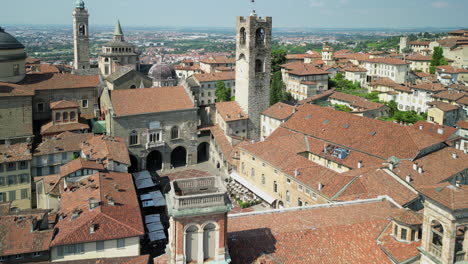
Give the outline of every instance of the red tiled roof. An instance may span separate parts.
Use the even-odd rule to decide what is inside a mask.
[[[61,123],[55,124],[51,121],[41,127],[41,135],[46,136],[48,135],[60,133],[68,131],[87,130],[90,128],[88,124],[79,122],[75,123],[67,123],[63,124]]]
[[[213,82],[218,81],[235,80],[235,72],[233,71],[229,71],[225,72],[206,73],[200,74],[194,74],[193,77],[201,83],[202,82]]]
[[[58,73],[60,72],[58,68],[55,66],[48,64],[36,64],[38,65],[34,65],[29,69],[27,69],[27,74],[48,73]]]
[[[447,91],[442,91],[431,96],[434,98],[441,99],[441,100],[456,101],[466,96],[468,96],[468,93],[458,91],[454,91],[446,90]]]
[[[0,82],[0,98],[5,97],[6,97],[26,96],[31,97],[35,95],[35,94],[34,90],[22,86],[17,84],[5,83]]]
[[[290,117],[294,112],[294,110],[295,106],[294,106],[280,102],[278,102],[270,107],[262,113],[262,114],[275,119],[280,120],[284,120]]]
[[[414,129],[416,130],[439,139],[439,140],[444,141],[448,140],[450,137],[456,133],[457,129],[453,127],[450,127],[436,124],[427,122],[422,120],[409,127],[415,128]]]
[[[412,55],[411,55],[407,57],[406,56],[406,60],[413,61],[430,61],[432,60],[432,56],[426,56],[419,54],[414,54]]]
[[[144,255],[144,256],[122,257],[100,258],[102,259],[85,259],[81,260],[65,261],[60,261],[55,263],[64,264],[148,264],[150,259],[150,255]]]
[[[0,216],[0,256],[5,256],[37,252],[48,251],[49,249],[49,243],[53,234],[53,230],[50,229],[41,231],[37,230],[31,232],[31,226],[44,218],[47,217],[47,212],[37,212],[12,214]]]
[[[61,204],[61,208],[58,213],[64,216],[63,220],[59,220],[55,226],[58,231],[50,246],[55,246],[107,240],[142,236],[145,234],[138,201],[131,174],[112,172],[108,173],[97,173],[80,182],[74,186],[70,187],[71,191],[62,192]],[[100,205],[90,211],[88,202],[91,197],[100,201]],[[81,211],[79,216],[72,220],[72,212],[75,210]],[[90,225],[95,224],[96,228],[94,233],[90,233]],[[113,200],[115,205],[109,205],[109,199]]]
[[[420,191],[423,195],[453,211],[460,210],[466,210],[468,207],[468,185],[462,185],[459,187],[454,186],[447,183],[444,183],[437,186],[421,188]]]
[[[79,107],[78,103],[74,101],[60,100],[61,101],[52,102],[50,103],[50,107],[52,110],[63,109],[73,108],[77,108]]]
[[[441,142],[432,137],[416,131],[414,129],[396,124],[358,116],[352,114],[314,105],[307,104],[299,107],[299,111],[286,122],[282,126],[288,129],[299,132],[342,146],[386,159],[392,156],[409,159],[414,158],[422,150]],[[400,142],[400,144],[394,144],[394,142]]]
[[[195,107],[183,87],[178,86],[176,87],[164,87],[158,88],[138,89],[116,90],[111,91],[112,104],[116,115],[120,116],[153,113],[170,111],[187,109],[192,109]]]
[[[415,257],[419,256],[419,252],[417,248],[421,246],[421,241],[407,242],[401,242],[396,240],[392,234],[393,232],[393,226],[390,221],[389,224],[385,229],[384,232],[380,235],[378,241],[380,248],[398,262],[396,263],[401,263]]]
[[[200,60],[201,63],[210,64],[233,64],[235,63],[235,59],[233,58],[228,58],[225,56],[211,56],[211,57],[204,59]]]
[[[402,208],[399,213],[395,214],[393,217],[394,220],[400,223],[402,223],[408,225],[422,225],[423,221],[423,214],[420,212],[416,212],[411,210],[407,208]]]
[[[367,69],[359,67],[351,66],[352,67],[348,67],[344,69],[343,70],[343,71],[352,72],[367,72]]]
[[[362,97],[356,96],[353,95],[340,92],[334,92],[330,97],[330,99],[334,99],[340,101],[346,102],[350,104],[353,107],[359,108],[358,111],[363,111],[372,110],[380,108],[384,106],[383,104],[373,102],[366,99]]]
[[[409,44],[407,45],[416,45],[425,46],[429,46],[431,42],[429,41],[411,41],[407,43]]]
[[[100,79],[99,75],[77,75],[61,73],[46,73],[44,74],[29,74],[18,84],[24,87],[36,90],[46,90],[63,89],[86,88],[92,88],[96,87],[100,85]]]
[[[467,106],[468,104],[468,96],[465,96],[455,102],[459,103],[457,104],[461,104]]]
[[[287,70],[289,74],[302,76],[313,75],[326,75],[330,74],[328,72],[318,68],[312,64],[300,62],[301,61],[295,61],[297,62],[293,62],[281,65],[281,67],[286,69]]]
[[[103,171],[104,169],[103,165],[94,161],[90,161],[80,158],[76,158],[78,159],[73,160],[66,164],[61,166],[60,169],[60,175],[62,176],[66,176],[72,173],[82,169],[89,169],[94,170]]]
[[[444,85],[440,83],[433,83],[427,82],[423,82],[416,85],[412,85],[411,87],[412,89],[416,89],[428,91],[433,92],[445,91],[446,89]]]
[[[400,59],[394,58],[370,58],[363,61],[366,61],[364,62],[376,63],[380,63],[394,65],[404,65],[409,63]]]
[[[35,150],[34,155],[45,155],[53,153],[66,152],[76,152],[80,151],[82,142],[87,140],[93,137],[93,134],[87,133],[83,134],[67,132],[65,132],[50,138],[46,139],[41,143],[37,147]]]
[[[388,223],[388,219],[397,209],[387,201],[378,202],[343,206],[331,206],[327,208],[303,208],[284,212],[276,211],[260,214],[233,216],[229,217],[228,234],[228,245],[233,264],[254,264],[264,254],[276,261],[273,263],[283,263],[306,264],[313,263],[332,264],[393,263],[378,246],[376,239]]]
[[[106,164],[111,160],[122,164],[129,165],[131,164],[128,149],[126,144],[125,139],[118,137],[113,137],[102,135],[95,135],[95,136],[87,140],[82,144],[81,149],[84,154],[89,157],[89,159],[94,161],[98,160],[102,160]]]
[[[467,121],[461,120],[463,121],[459,121],[457,124],[458,129],[459,128],[468,130],[468,121]]]
[[[228,122],[242,120],[248,119],[248,117],[242,110],[239,105],[236,101],[230,101],[228,102],[222,102],[216,103],[216,109],[219,114],[224,121]]]
[[[223,131],[218,125],[217,125],[210,127],[211,132],[216,142],[220,148],[225,158],[226,160],[234,148],[231,145]]]
[[[455,111],[459,109],[458,107],[449,103],[447,103],[439,101],[433,101],[428,103],[429,106],[437,108],[445,112]]]
[[[7,146],[9,145],[1,144],[0,145],[0,163],[5,163],[9,162],[22,161],[31,160],[32,156],[30,150],[30,146],[26,143],[18,143]]]

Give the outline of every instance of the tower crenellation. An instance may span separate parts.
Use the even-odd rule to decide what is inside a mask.
[[[236,52],[236,91],[236,100],[242,109],[249,117],[249,125],[248,138],[253,139],[260,139],[260,114],[269,107],[270,87],[272,27],[272,17],[267,17],[263,18],[256,15],[255,10],[249,17],[237,17]]]

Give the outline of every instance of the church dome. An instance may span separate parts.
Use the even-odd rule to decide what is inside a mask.
[[[14,37],[8,33],[4,31],[4,29],[0,27],[0,50],[11,49],[24,49],[25,47]]]
[[[155,81],[172,80],[176,80],[177,78],[175,69],[173,65],[164,63],[157,63],[159,64],[154,64],[150,69],[148,75]]]

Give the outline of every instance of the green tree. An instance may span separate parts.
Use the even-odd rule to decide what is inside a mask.
[[[227,88],[226,87],[223,81],[218,81],[216,84],[216,88],[215,93],[218,102],[223,102],[230,101],[231,99],[231,89]]]
[[[407,54],[414,52],[413,51],[410,47],[406,47],[402,49],[402,53]]]
[[[280,48],[281,49],[276,49],[272,50],[272,57],[271,68],[273,73],[281,70],[280,66],[285,63],[286,63],[286,58],[287,50]]]
[[[443,51],[442,47],[434,47],[434,49],[430,67],[430,73],[433,74],[435,73],[435,70],[437,66],[444,65],[448,65],[448,63],[446,59],[445,59],[443,55]]]
[[[389,115],[392,116],[394,116],[397,111],[398,111],[398,107],[397,103],[393,100],[391,101],[386,104],[390,109]]]
[[[284,84],[282,80],[282,73],[279,71],[273,73],[271,84],[270,95],[270,105],[272,105],[282,100],[283,98],[283,92]]]

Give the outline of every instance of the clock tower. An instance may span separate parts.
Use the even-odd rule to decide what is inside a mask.
[[[261,113],[269,107],[271,68],[271,51],[272,29],[272,17],[260,18],[254,11],[249,17],[237,17],[236,54],[236,88],[235,97],[242,110],[249,116],[248,133],[247,138],[254,140],[260,140],[260,121]]]

